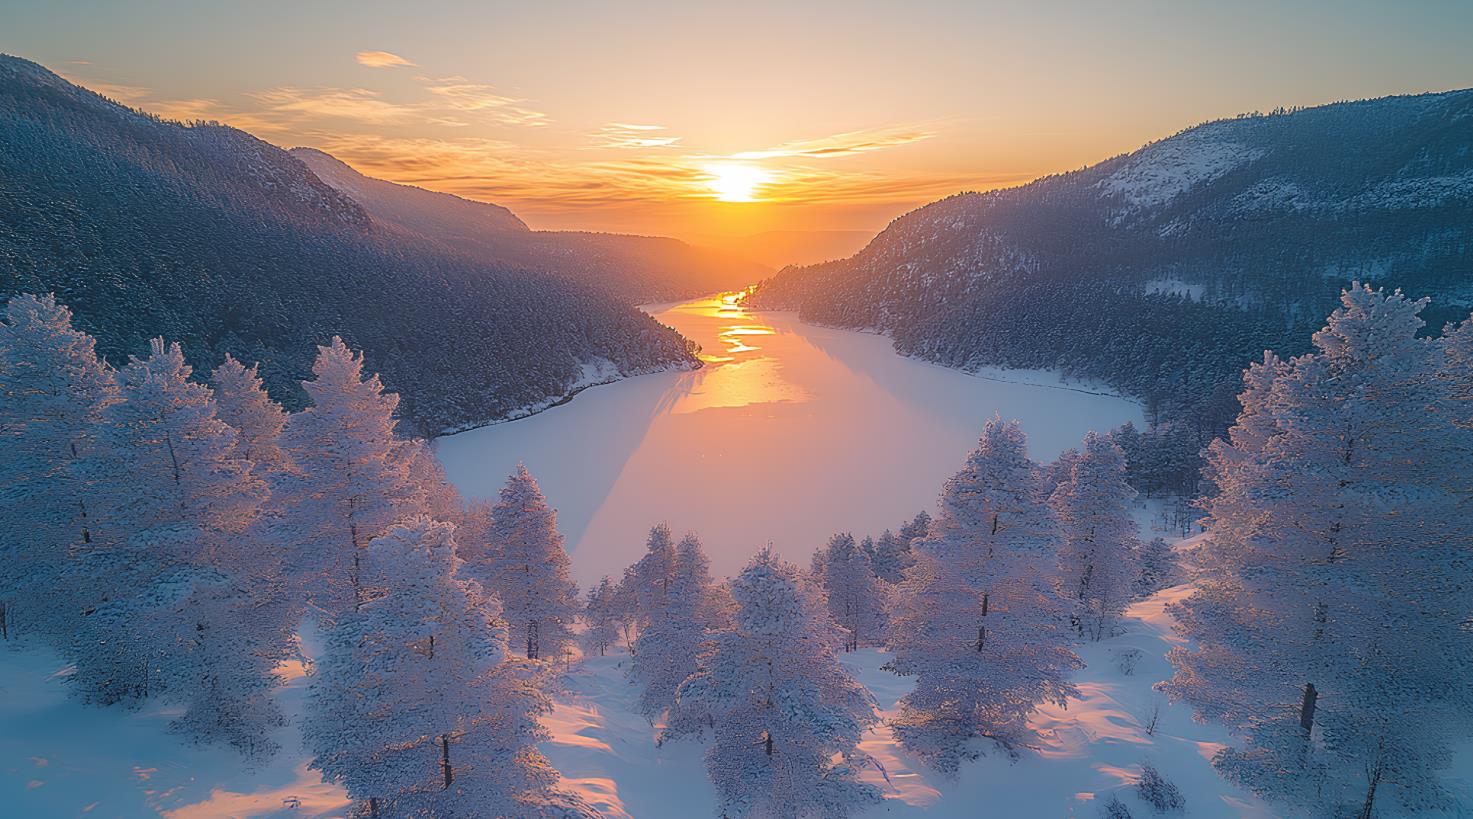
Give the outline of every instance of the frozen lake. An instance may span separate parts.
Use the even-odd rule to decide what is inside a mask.
[[[648,375],[586,390],[569,403],[535,415],[438,439],[437,450],[452,481],[469,497],[493,497],[518,460],[525,462],[556,509],[580,586],[607,574],[615,578],[642,553],[647,529],[663,520],[677,533],[698,532],[719,575],[734,573],[757,547],[770,542],[786,557],[803,562],[835,531],[878,534],[933,506],[943,480],[956,471],[992,413],[1022,420],[1034,459],[1050,460],[1092,429],[1104,431],[1129,420],[1142,424],[1142,408],[1131,400],[1065,385],[1051,372],[992,371],[971,375],[899,356],[885,337],[808,325],[791,313],[748,311],[724,297],[651,308],[654,316],[700,344],[707,364],[698,371]]]

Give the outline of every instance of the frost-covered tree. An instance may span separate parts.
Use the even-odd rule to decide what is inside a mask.
[[[713,632],[723,625],[724,615],[709,573],[709,562],[699,541],[693,534],[687,534],[679,543],[673,556],[670,580],[659,606],[648,611],[648,622],[636,640],[631,672],[632,679],[643,687],[640,702],[641,712],[653,720],[672,706],[678,686],[695,671],[699,650]]]
[[[738,608],[733,629],[714,636],[699,659],[698,670],[680,686],[667,737],[682,736],[709,728],[714,738],[705,758],[718,798],[718,814],[724,817],[845,817],[880,799],[878,790],[858,780],[857,746],[865,729],[875,721],[874,704],[867,691],[844,670],[833,652],[833,624],[814,595],[802,587],[798,569],[764,549],[731,584]]]
[[[284,480],[290,480],[291,464],[280,443],[288,415],[265,391],[256,366],[247,368],[227,354],[224,361],[211,373],[218,418],[237,432],[236,455],[252,463],[253,473],[272,487],[272,496],[262,509],[263,513],[245,537],[258,548],[238,567],[237,578],[249,592],[259,613],[258,630],[273,627],[279,632],[273,636],[262,632],[261,637],[272,644],[283,644],[291,641],[301,618],[301,599],[294,591],[288,565],[290,548],[282,521],[285,512],[280,496],[285,494]]]
[[[548,505],[537,484],[524,465],[519,464],[502,489],[491,514],[490,526],[484,534],[486,546],[478,562],[467,564],[466,572],[501,601],[503,615],[510,628],[510,643],[530,659],[558,656],[572,640],[570,628],[580,610],[577,589],[569,576],[570,562],[556,526],[556,512]]]
[[[211,374],[218,417],[238,432],[238,455],[254,463],[257,474],[266,475],[285,469],[286,457],[281,447],[281,434],[288,415],[265,391],[256,366],[246,367],[227,354],[224,360]]]
[[[1140,598],[1147,597],[1177,582],[1180,571],[1176,556],[1171,547],[1164,538],[1155,537],[1141,547],[1135,561],[1137,572],[1133,588],[1134,596]]]
[[[1439,352],[1436,362],[1437,377],[1444,393],[1450,421],[1459,433],[1450,443],[1462,447],[1452,456],[1458,458],[1473,458],[1473,442],[1466,433],[1473,432],[1473,316],[1448,331],[1438,344]],[[1463,514],[1473,515],[1473,473],[1465,473],[1463,488]]]
[[[1473,523],[1461,489],[1472,470],[1466,429],[1459,427],[1447,380],[1437,377],[1437,346],[1416,336],[1422,303],[1356,285],[1314,339],[1314,351],[1287,363],[1248,370],[1239,424],[1208,453],[1218,493],[1208,501],[1208,528],[1199,590],[1173,612],[1192,644],[1171,651],[1176,673],[1167,691],[1234,729],[1240,741],[1213,760],[1227,777],[1309,814],[1370,817],[1389,804],[1404,811],[1445,808],[1450,796],[1439,780],[1456,738],[1466,736],[1473,707],[1473,640],[1468,639],[1469,589],[1473,587]]]
[[[537,720],[551,709],[548,699],[536,688],[536,667],[508,656],[505,628],[496,624],[496,602],[474,589],[474,581],[457,576],[453,525],[418,516],[392,527],[369,544],[363,566],[366,584],[383,591],[354,611],[347,611],[329,633],[308,694],[303,736],[325,778],[343,785],[359,804],[359,815],[449,817],[593,815],[578,799],[555,788],[558,776],[535,746],[548,736]]]
[[[1086,435],[1082,447],[1049,498],[1058,518],[1062,538],[1060,557],[1062,566],[1061,587],[1064,594],[1075,601],[1075,621],[1080,634],[1096,640],[1109,636],[1131,596],[1136,573],[1133,558],[1137,551],[1137,527],[1131,516],[1130,503],[1136,494],[1126,481],[1126,468],[1122,450],[1107,437],[1091,432]]]
[[[646,551],[636,563],[631,566],[618,590],[623,599],[622,604],[631,621],[631,628],[636,637],[665,606],[670,584],[673,580],[675,557],[675,542],[667,524],[661,523],[651,528],[646,543]]]
[[[405,442],[405,450],[409,465],[409,478],[421,496],[421,502],[424,513],[435,519],[460,524],[466,522],[466,507],[457,489],[450,482],[442,465],[428,442],[420,439]]]
[[[70,653],[76,669],[70,681],[87,698],[106,703],[129,702],[157,694],[184,706],[175,726],[201,740],[223,740],[250,754],[272,750],[265,733],[281,721],[269,697],[275,685],[274,667],[286,653],[281,624],[264,622],[247,571],[256,562],[275,563],[269,547],[251,537],[268,491],[247,460],[238,455],[236,431],[218,419],[210,389],[189,380],[190,370],[179,347],[156,339],[149,358],[135,360],[119,373],[119,400],[104,409],[95,457],[87,470],[97,486],[102,532],[83,554],[87,580],[104,598],[83,620]]]
[[[898,534],[901,539],[908,543],[912,542],[927,535],[929,531],[931,520],[931,515],[923,510],[901,527]]]
[[[1043,703],[1063,703],[1075,691],[1066,678],[1080,663],[1069,647],[1071,636],[1063,626],[1067,606],[1057,591],[1055,560],[1055,524],[1045,501],[1041,470],[1026,455],[1026,439],[1017,423],[992,419],[960,472],[946,482],[929,535],[915,544],[916,560],[898,591],[889,640],[894,656],[891,666],[898,673],[916,676],[916,687],[902,699],[893,727],[905,746],[945,773],[955,773],[963,761],[977,757],[976,738],[992,739],[1009,750],[1030,740],[1027,717]]]
[[[851,533],[833,535],[824,548],[814,554],[811,571],[824,598],[829,614],[845,633],[844,651],[857,651],[861,644],[881,641],[885,622],[885,593],[871,566],[868,553],[856,544]]]
[[[0,328],[0,471],[0,639],[27,630],[48,638],[65,639],[73,630],[88,591],[66,578],[72,568],[70,550],[90,543],[95,516],[90,486],[75,467],[90,454],[101,413],[116,397],[113,375],[96,356],[93,338],[72,327],[70,312],[51,296],[16,295],[8,301]]]
[[[869,557],[875,575],[887,583],[894,584],[901,582],[905,571],[913,563],[912,544],[927,534],[931,520],[930,514],[922,510],[911,520],[902,525],[898,531],[885,530],[877,541],[867,537],[862,544]]]
[[[915,561],[911,551],[911,542],[886,528],[878,539],[866,538],[865,543],[875,575],[886,583],[898,583],[903,579],[904,571]]]
[[[605,576],[598,585],[592,587],[588,590],[581,617],[585,627],[581,642],[586,653],[596,651],[601,656],[605,655],[608,648],[616,644],[619,638],[619,628],[620,616],[616,588],[609,577]]]
[[[370,541],[399,520],[423,511],[423,497],[412,479],[408,446],[395,435],[397,395],[384,392],[377,376],[363,377],[363,361],[336,336],[328,347],[319,347],[312,380],[302,383],[313,405],[290,416],[282,435],[283,445],[294,470],[279,482],[282,536],[293,545],[293,573],[307,599],[329,623],[343,612],[362,604],[368,593],[361,580],[362,553]]]

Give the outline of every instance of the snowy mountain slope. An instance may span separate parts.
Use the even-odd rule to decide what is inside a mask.
[[[364,207],[377,223],[424,238],[485,264],[518,266],[541,271],[590,287],[601,289],[623,303],[640,304],[688,297],[745,287],[771,271],[728,252],[695,247],[671,238],[571,231],[532,231],[514,213],[503,207],[368,177],[326,153],[310,148],[294,148],[291,152],[323,180]]]
[[[99,352],[118,365],[147,350],[147,340],[161,334],[182,344],[196,369],[211,370],[227,353],[245,362],[261,362],[261,375],[276,398],[294,409],[304,404],[300,381],[308,375],[316,347],[338,334],[365,354],[371,368],[401,397],[404,417],[421,434],[501,418],[564,396],[575,387],[586,362],[609,361],[622,377],[695,364],[682,338],[627,303],[575,282],[467,258],[421,238],[384,229],[359,204],[323,181],[291,154],[239,130],[216,124],[182,125],[116,104],[25,60],[0,55],[0,297],[54,291],[98,342]]]
[[[1473,90],[1345,103],[1207,123],[1090,167],[1005,190],[955,195],[901,216],[850,259],[781,271],[761,284],[750,302],[757,307],[796,309],[807,319],[842,327],[876,329],[891,334],[899,351],[965,369],[987,364],[1049,368],[1102,379],[1139,397],[1201,406],[1222,388],[1232,395],[1240,369],[1266,348],[1297,354],[1346,284],[1357,279],[1436,298],[1437,306],[1424,315],[1433,330],[1468,313],[1473,260]],[[1164,279],[1189,283],[1192,298],[1153,285]]]

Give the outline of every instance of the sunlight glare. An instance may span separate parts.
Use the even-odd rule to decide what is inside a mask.
[[[756,200],[754,195],[758,188],[768,183],[772,177],[768,171],[753,165],[742,163],[724,163],[717,165],[711,165],[706,168],[711,177],[705,183],[716,195],[717,200],[727,202],[751,202]]]

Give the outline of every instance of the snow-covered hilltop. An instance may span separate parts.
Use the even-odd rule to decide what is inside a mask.
[[[901,216],[851,259],[787,269],[761,284],[751,301],[754,306],[799,310],[805,319],[842,327],[876,329],[892,336],[899,351],[958,368],[994,365],[1056,369],[1102,380],[1162,408],[1179,421],[1217,433],[1230,421],[1238,371],[1265,348],[1298,354],[1345,284],[1358,280],[1437,299],[1426,318],[1433,331],[1465,314],[1473,299],[1473,90],[1342,103],[1206,123],[1092,166],[1005,190],[954,195]]]
[[[326,181],[293,154],[227,125],[170,122],[110,101],[28,61],[0,54],[0,300],[22,292],[61,293],[108,359],[119,363],[148,351],[148,340],[162,331],[182,343],[192,365],[212,369],[228,355],[261,364],[260,375],[273,396],[294,409],[305,404],[300,382],[311,372],[313,346],[339,335],[352,341],[403,400],[403,417],[424,435],[511,417],[562,399],[580,387],[585,365],[606,362],[613,378],[696,365],[683,339],[633,307],[633,299],[678,288],[634,290],[629,297],[611,298],[608,291],[633,280],[589,283],[577,275],[589,260],[580,240],[565,242],[558,256],[542,260],[567,275],[529,272],[518,258],[478,257],[395,226]],[[453,200],[481,216],[495,207]]]

